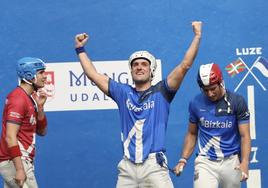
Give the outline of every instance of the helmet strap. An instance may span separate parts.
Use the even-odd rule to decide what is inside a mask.
[[[223,80],[222,81],[220,84],[220,87],[221,85],[224,89],[225,91],[225,84]]]
[[[227,92],[225,90],[224,99],[224,100],[227,104],[227,112],[228,114],[231,113],[231,105],[227,98],[228,96]]]
[[[23,78],[24,79],[21,79],[26,83],[30,85],[32,85],[34,84],[29,81]],[[21,81],[21,80],[20,80],[19,85]]]
[[[224,81],[223,80],[220,84],[220,85],[224,90],[224,100],[227,104],[227,112],[228,114],[231,113],[231,105],[227,98],[228,98],[228,95],[226,90]]]
[[[153,75],[152,70],[150,74],[151,74],[151,81],[152,81],[154,77],[154,73]]]
[[[18,80],[19,86],[21,84],[21,80],[22,80],[26,83],[32,86],[35,91],[39,90],[38,89],[38,87],[36,87],[36,80],[35,78],[35,82],[31,82],[28,80],[24,79],[20,79]]]

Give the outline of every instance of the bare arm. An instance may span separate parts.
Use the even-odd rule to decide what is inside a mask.
[[[7,123],[6,136],[6,140],[8,148],[13,148],[17,146],[18,148],[17,132],[18,134],[19,129],[19,125],[12,123]],[[17,157],[12,158],[12,160],[14,164],[16,171],[15,179],[18,185],[21,186],[22,186],[25,180],[26,180],[26,176],[22,162],[21,157],[19,156],[15,156]],[[12,154],[14,151],[13,149],[13,151]]]
[[[38,109],[38,115],[37,126],[36,133],[40,136],[45,136],[47,133],[47,121],[46,116],[44,112],[44,109],[40,107]]]
[[[38,111],[37,120],[37,124],[36,133],[40,136],[45,136],[47,132],[47,121],[46,116],[44,110],[44,105],[47,99],[47,96],[43,89],[39,89],[41,90],[38,90],[39,95],[33,95],[34,98],[37,103]]]
[[[187,159],[190,158],[191,155],[194,150],[196,142],[197,136],[197,125],[192,123],[189,123],[188,130],[188,132],[186,136],[184,141],[184,145],[182,155],[182,157]]]
[[[78,54],[78,57],[80,61],[82,67],[87,77],[96,84],[99,88],[101,90],[107,95],[108,93],[108,86],[109,78],[106,76],[102,74],[98,73],[95,67],[92,63],[86,52],[83,52]],[[76,48],[79,48],[84,47],[89,38],[89,36],[85,33],[81,33],[83,34],[77,34],[75,38]]]
[[[241,181],[245,181],[248,177],[248,173],[249,157],[251,149],[251,141],[249,128],[249,124],[242,124],[240,125],[239,126],[239,131],[241,138],[241,160],[240,167],[239,167],[242,173]],[[247,175],[243,175],[244,172]]]
[[[185,54],[185,55],[183,59],[180,64],[176,66],[174,70],[168,75],[167,81],[170,88],[175,90],[179,89],[183,79],[188,71],[192,65],[197,54],[201,37],[202,26],[202,22],[194,21],[192,24],[193,30],[195,35],[190,46]]]
[[[184,160],[180,160],[176,166],[175,165],[174,171],[176,175],[180,175],[180,174],[182,171],[187,162],[187,159],[190,158],[190,157],[194,150],[196,142],[198,132],[197,125],[189,122],[188,131],[185,137],[184,142],[183,150],[181,155],[181,159],[185,159]]]

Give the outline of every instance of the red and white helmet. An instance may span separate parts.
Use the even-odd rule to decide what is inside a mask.
[[[220,68],[217,64],[213,63],[209,63],[211,64],[205,64],[200,66],[199,71],[197,77],[197,81],[200,87],[212,85],[217,83],[219,84],[223,84],[223,80],[222,73]]]
[[[150,53],[147,51],[137,51],[133,53],[129,58],[129,64],[130,70],[132,65],[132,64],[134,60],[139,59],[145,59],[150,62],[150,66],[152,78],[153,76],[154,78],[156,67],[157,69],[157,65],[155,57]]]

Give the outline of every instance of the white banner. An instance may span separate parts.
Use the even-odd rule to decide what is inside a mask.
[[[116,109],[117,107],[116,103],[109,97],[97,88],[98,87],[86,77],[79,62],[61,62],[57,63],[47,63],[47,81],[45,89],[49,97],[45,105],[45,111],[55,111],[78,110],[87,110],[110,109]],[[128,65],[128,61],[99,61],[93,63],[98,71],[109,76],[112,79],[121,83],[127,83],[133,85],[130,72]],[[157,59],[157,68],[155,76],[153,83],[154,84],[161,80],[162,76],[161,61]]]

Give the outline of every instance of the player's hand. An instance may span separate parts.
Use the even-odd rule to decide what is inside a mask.
[[[235,168],[235,170],[240,170],[241,172],[241,176],[240,181],[243,182],[241,181],[246,181],[247,180],[249,176],[248,175],[248,164],[242,162],[240,165]]]
[[[87,42],[89,38],[88,34],[84,33],[80,33],[82,34],[77,34],[75,37],[75,46],[76,48],[83,47],[84,47]]]
[[[26,175],[24,169],[18,169],[16,172],[15,178],[14,178],[17,185],[21,188],[22,188],[24,183],[26,180]]]
[[[34,95],[34,98],[39,108],[40,106],[42,109],[47,99],[47,95],[44,88],[38,90],[36,95]]]
[[[200,21],[193,21],[192,23],[193,31],[195,34],[195,36],[200,37],[201,37],[202,29],[202,22]]]
[[[180,176],[182,173],[185,166],[185,163],[183,162],[178,162],[178,163],[174,168],[173,170],[176,176]]]

